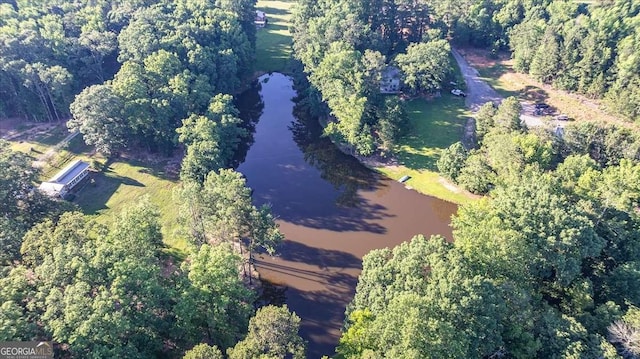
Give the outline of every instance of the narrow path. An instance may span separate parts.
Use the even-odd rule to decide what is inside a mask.
[[[74,138],[80,133],[76,131],[67,136],[52,148],[47,151],[38,157],[33,163],[33,167],[40,168],[44,166],[48,160],[54,156],[60,149]]]

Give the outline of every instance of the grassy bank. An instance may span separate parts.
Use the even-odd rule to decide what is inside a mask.
[[[377,168],[380,172],[393,179],[397,179],[405,175],[412,176],[406,184],[419,192],[452,202],[460,204],[471,201],[473,196],[464,191],[449,184],[438,175],[436,164],[441,150],[460,140],[466,119],[469,115],[464,106],[464,99],[446,93],[441,97],[430,101],[419,99],[410,101],[407,105],[411,127],[409,133],[400,139],[396,152],[399,165],[395,166]]]
[[[292,52],[292,37],[289,31],[290,21],[290,9],[294,1],[270,0],[259,0],[255,8],[265,12],[268,20],[267,27],[257,29],[256,52],[256,71],[263,72],[287,72]]]

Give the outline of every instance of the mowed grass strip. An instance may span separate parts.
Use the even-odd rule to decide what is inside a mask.
[[[269,0],[261,0],[257,2],[256,9],[265,12],[268,20],[266,27],[257,29],[256,50],[256,71],[267,73],[272,72],[288,72],[292,51],[292,37],[289,30],[291,15],[290,10],[295,1]]]
[[[398,179],[406,175],[412,178],[405,184],[421,193],[436,197],[453,203],[462,204],[472,201],[475,197],[467,192],[449,183],[438,174],[436,164],[442,150],[461,139],[464,125],[469,114],[464,106],[464,99],[445,93],[442,97],[431,100],[417,99],[408,102],[407,107],[410,124],[410,128],[407,134],[401,138],[395,152],[399,165],[379,168],[376,169],[392,179]]]

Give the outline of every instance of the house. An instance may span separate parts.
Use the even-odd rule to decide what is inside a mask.
[[[88,175],[89,164],[79,160],[76,160],[71,163],[60,171],[48,181],[44,182],[39,186],[39,190],[50,196],[58,197],[63,197],[83,179]]]
[[[257,27],[264,27],[267,25],[268,21],[267,17],[265,12],[258,10],[256,10],[256,16],[254,22]]]
[[[394,94],[400,92],[401,84],[401,72],[399,68],[392,66],[387,66],[382,72],[381,76],[380,87],[380,92],[383,94]]]

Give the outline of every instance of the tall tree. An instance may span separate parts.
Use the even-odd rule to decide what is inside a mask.
[[[218,94],[211,101],[206,116],[199,116],[193,115],[183,121],[183,126],[177,129],[179,135],[179,141],[187,145],[187,153],[182,163],[181,178],[185,180],[192,180],[202,183],[209,171],[217,171],[228,166],[240,142],[241,138],[247,135],[247,131],[240,127],[241,121],[238,117],[238,111],[234,106],[230,95]]]
[[[224,357],[222,353],[218,347],[214,346],[213,347],[206,344],[199,344],[194,347],[185,353],[183,359],[223,359]]]
[[[175,310],[180,327],[189,328],[186,334],[190,341],[197,342],[205,340],[214,344],[223,349],[233,346],[244,334],[253,309],[251,305],[254,299],[254,293],[246,287],[241,279],[239,268],[242,260],[231,248],[227,243],[214,246],[204,244],[190,258],[190,263],[184,262],[183,267],[188,277],[188,283],[184,288]]]
[[[434,40],[424,43],[418,43],[410,44],[405,54],[399,54],[395,60],[404,74],[404,83],[415,93],[421,93],[423,92],[432,93],[440,89],[442,84],[450,69],[449,55],[450,47],[446,40]]]
[[[218,173],[210,172],[202,185],[189,181],[184,183],[178,194],[182,203],[181,210],[181,216],[193,242],[197,245],[208,243],[216,244],[225,242],[237,244],[242,254],[243,243],[242,239],[247,237],[250,261],[255,249],[260,247],[272,253],[283,238],[268,205],[257,208],[252,204],[251,191],[246,185],[246,181],[241,174],[231,169],[221,169]]]
[[[121,98],[115,93],[110,85],[94,85],[83,90],[75,99],[70,108],[73,118],[66,123],[70,131],[79,131],[87,144],[96,146],[96,150],[107,155],[111,155],[116,153],[124,147],[129,125],[124,115],[124,104]]]
[[[299,359],[305,358],[305,342],[298,334],[300,323],[300,319],[295,313],[291,313],[286,305],[281,307],[271,306],[267,306],[259,309],[249,323],[249,330],[246,338],[236,344],[234,348],[228,350],[228,355],[230,359],[246,359],[260,357],[278,357],[276,358],[288,357]]]

